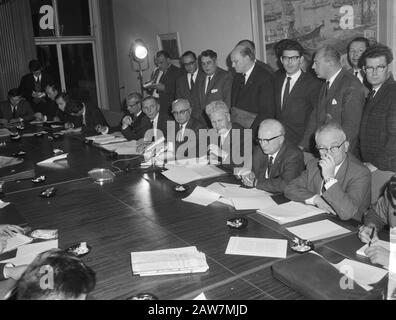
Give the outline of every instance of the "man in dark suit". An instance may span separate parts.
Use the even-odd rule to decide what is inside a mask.
[[[312,113],[302,141],[301,146],[304,150],[314,152],[313,141],[313,135],[316,129],[324,123],[333,120],[340,124],[345,131],[347,138],[350,143],[350,152],[356,155],[358,154],[357,142],[363,110],[365,98],[365,89],[361,82],[352,74],[342,69],[340,61],[340,54],[334,47],[326,46],[317,51],[314,60],[313,68],[319,78],[325,79],[326,83],[323,84],[319,94],[319,99],[317,104]]]
[[[348,220],[352,218],[361,222],[362,215],[367,211],[371,201],[371,175],[369,170],[358,160],[353,155],[348,152],[349,144],[345,133],[337,122],[333,122],[328,123],[317,130],[315,137],[317,148],[320,154],[320,159],[312,159],[307,165],[306,169],[301,175],[286,186],[284,195],[291,200],[305,203],[316,206],[331,214],[337,215],[342,220]]]
[[[283,66],[284,72],[277,73],[275,85],[276,99],[276,118],[282,123],[286,131],[285,139],[297,147],[303,138],[304,132],[312,111],[317,104],[320,88],[322,84],[320,80],[308,73],[303,72],[301,68],[304,62],[304,48],[296,41],[291,40],[285,43],[280,59]]]
[[[237,73],[234,78],[232,86],[231,111],[232,121],[239,124],[243,127],[247,129],[251,128],[253,131],[253,135],[257,135],[258,127],[262,120],[269,118],[273,119],[275,116],[275,102],[274,79],[272,74],[263,68],[258,66],[255,62],[255,56],[253,51],[248,47],[240,46],[236,46],[233,50],[231,54],[232,65]]]
[[[121,131],[125,137],[129,140],[139,140],[143,138],[146,131],[151,128],[151,123],[149,119],[142,110],[141,105],[142,98],[141,93],[135,92],[130,94],[129,94],[126,100],[127,113],[122,119],[121,127]]]
[[[158,65],[160,72],[162,72],[162,75],[158,75],[157,80],[158,83],[151,84],[145,88],[150,89],[154,89],[154,93],[158,92],[159,97],[159,101],[161,108],[160,112],[169,116],[170,116],[170,110],[172,102],[175,100],[176,88],[176,81],[181,75],[181,71],[178,67],[174,66],[171,62],[171,58],[168,52],[164,50],[160,50],[156,55],[156,61]]]
[[[371,90],[371,86],[367,80],[364,72],[361,67],[360,63],[360,59],[365,50],[370,47],[370,43],[368,39],[364,37],[356,37],[350,41],[347,47],[347,56],[349,64],[352,68],[346,70],[350,72],[358,78],[361,83],[365,85],[367,89],[366,91],[367,95]]]
[[[186,51],[182,56],[182,63],[186,72],[176,80],[176,99],[187,99],[189,102],[192,109],[193,116],[200,120],[201,117],[201,110],[199,104],[198,91],[198,87],[197,83],[203,79],[205,75],[198,67],[198,62],[195,53],[191,51]]]
[[[239,41],[236,46],[241,46],[250,48],[251,50],[254,54],[256,57],[256,49],[255,44],[253,41],[246,39]],[[267,70],[268,72],[273,73],[274,71],[270,65],[260,60],[256,59],[255,58],[255,63],[259,66]]]
[[[210,120],[214,130],[209,130],[208,154],[209,154],[211,163],[217,164],[220,163],[224,168],[233,169],[237,167],[251,167],[252,143],[251,130],[246,130],[236,123],[231,123],[231,117],[229,107],[222,101],[212,101],[206,108],[206,112]],[[212,135],[212,133],[216,133],[214,137]],[[214,143],[213,139],[218,140]]]
[[[0,102],[0,123],[2,124],[13,123],[23,121],[30,121],[34,119],[34,115],[31,107],[28,101],[23,98],[21,92],[18,88],[13,88],[8,93],[8,100]]]
[[[175,132],[174,136],[175,146],[174,150],[175,150],[176,159],[181,159],[187,157],[196,157],[198,153],[199,149],[199,129],[206,129],[206,125],[192,117],[192,109],[190,104],[188,100],[184,99],[176,99],[172,104],[172,113],[175,120],[174,124],[175,126]],[[167,137],[168,142],[172,140],[169,131]]]
[[[30,73],[23,76],[20,82],[19,88],[21,91],[24,98],[29,101],[35,113],[44,111],[41,109],[45,107],[43,99],[45,96],[45,89],[46,85],[53,82],[49,75],[42,71],[41,63],[37,60],[31,60],[29,63],[29,67]]]
[[[373,89],[367,99],[362,120],[360,134],[360,149],[362,159],[371,171],[378,169],[386,171],[396,171],[396,83],[391,76],[391,69],[390,64],[393,60],[393,56],[391,51],[388,47],[381,45],[376,45],[366,50],[362,57],[362,60],[368,81],[372,85]]]
[[[231,95],[232,77],[231,73],[217,66],[217,53],[211,50],[206,50],[201,53],[201,66],[206,76],[200,79],[197,84],[198,95],[200,110],[196,117],[202,122],[207,123],[210,127],[210,122],[205,112],[206,106],[211,102],[220,100],[225,102],[230,107]]]
[[[274,193],[283,193],[285,188],[288,183],[299,176],[304,169],[304,159],[302,151],[297,147],[289,143],[285,138],[285,130],[281,123],[276,120],[270,119],[265,119],[260,125],[258,133],[258,141],[260,145],[255,148],[253,152],[253,164],[252,171],[241,175],[243,184],[249,187],[253,187]]]

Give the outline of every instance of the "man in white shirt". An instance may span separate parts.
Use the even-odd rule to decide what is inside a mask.
[[[360,221],[364,212],[368,209],[371,201],[371,175],[369,170],[349,152],[349,142],[344,131],[339,124],[333,121],[322,126],[317,130],[315,135],[316,147],[320,155],[320,159],[314,159],[307,163],[306,170],[297,178],[292,181],[285,189],[285,196],[291,200],[302,202],[316,206],[326,212],[336,215],[343,220],[348,220],[352,218]]]
[[[358,37],[351,40],[352,41],[348,44],[347,51],[348,61],[352,68],[350,70],[351,73],[358,78],[361,83],[365,84],[365,77],[364,73],[359,64],[359,61],[362,55],[365,51],[370,45],[369,41],[367,38],[363,37]]]

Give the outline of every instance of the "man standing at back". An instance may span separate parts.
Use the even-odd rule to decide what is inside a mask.
[[[212,102],[220,100],[225,102],[228,107],[230,106],[231,98],[232,74],[229,72],[219,67],[217,63],[217,53],[211,50],[206,50],[201,53],[201,62],[202,68],[206,76],[201,78],[198,82],[197,86],[199,100],[200,110],[197,115],[198,120],[205,123],[210,127],[211,124],[205,112],[206,106]]]
[[[315,130],[323,124],[329,121],[334,121],[342,126],[350,143],[350,151],[356,155],[358,154],[357,143],[360,125],[365,99],[365,89],[361,82],[352,74],[342,69],[341,65],[339,52],[334,47],[326,46],[317,51],[314,60],[313,68],[319,78],[326,80],[320,91],[318,102],[312,113],[301,144],[302,148],[307,151],[313,151],[313,137]]]
[[[315,77],[309,73],[303,72],[301,68],[304,61],[304,48],[296,41],[290,40],[283,48],[280,59],[285,71],[280,72],[276,74],[275,91],[276,89],[276,118],[284,125],[286,132],[285,138],[293,145],[298,146],[302,140],[307,123],[313,110],[317,103],[320,89],[322,83]]]
[[[253,136],[257,136],[258,127],[262,120],[269,118],[274,118],[275,114],[275,103],[273,75],[262,67],[257,65],[254,52],[248,47],[239,45],[234,48],[231,54],[232,65],[237,73],[234,78],[232,86],[231,109],[232,122],[237,123],[247,129],[253,129]]]
[[[176,80],[176,99],[184,99],[188,100],[192,109],[192,113],[193,117],[200,118],[200,111],[198,94],[197,87],[197,82],[201,81],[205,78],[205,74],[198,68],[198,62],[195,53],[191,51],[186,51],[182,56],[182,63],[186,72]]]

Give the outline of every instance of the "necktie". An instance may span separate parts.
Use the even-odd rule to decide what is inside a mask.
[[[243,85],[247,84],[246,83],[246,75],[244,72],[243,77]]]
[[[322,180],[321,195],[324,193],[325,193],[326,189],[325,186],[325,182],[326,181]]]
[[[193,74],[191,74],[190,81],[190,92],[193,88],[194,84]]]
[[[326,81],[325,93],[325,97],[327,97],[330,86],[330,81]]]
[[[210,83],[212,76],[208,76],[207,79],[207,85],[205,91],[205,95],[207,93]]]
[[[376,92],[376,90],[371,90],[368,96],[367,97],[367,101],[368,101],[372,100]]]
[[[40,78],[38,77],[36,78],[35,79],[35,92],[39,92],[41,91]]]
[[[183,125],[179,124],[179,130],[177,136],[177,141],[179,142],[183,142]]]
[[[17,107],[16,106],[12,106],[13,119],[16,119],[16,109]]]
[[[358,77],[359,72],[357,71],[355,71],[355,76]]]
[[[271,156],[269,156],[267,168],[267,173],[269,178],[270,176],[271,171],[273,164],[273,157]]]
[[[282,109],[290,93],[290,85],[291,77],[287,77],[287,80],[283,96],[282,105]]]
[[[156,131],[154,125],[154,120],[150,120],[151,122],[151,126],[153,130],[153,134],[152,141],[155,141],[156,139]]]

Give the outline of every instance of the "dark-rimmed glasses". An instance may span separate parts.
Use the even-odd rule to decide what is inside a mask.
[[[262,139],[257,137],[257,139],[256,137],[257,142],[261,144],[265,142],[268,143],[277,138],[283,136],[283,134],[267,139]]]
[[[317,150],[321,153],[325,153],[326,151],[334,153],[338,151],[341,146],[347,141],[345,139],[341,144],[337,146],[333,146],[329,148],[325,148],[317,146],[316,145]]]

